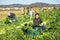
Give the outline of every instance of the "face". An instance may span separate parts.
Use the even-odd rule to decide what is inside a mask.
[[[39,18],[39,15],[36,15],[36,18]]]

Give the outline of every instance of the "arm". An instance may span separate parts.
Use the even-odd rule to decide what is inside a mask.
[[[43,26],[40,24],[42,23],[42,19],[40,19],[40,20],[39,26]]]
[[[40,25],[42,23],[42,19],[40,19]]]

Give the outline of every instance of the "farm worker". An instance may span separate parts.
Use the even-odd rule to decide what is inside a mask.
[[[18,21],[15,14],[13,13],[9,13],[8,15],[9,21],[10,23],[17,22]]]
[[[41,24],[42,22],[41,18],[39,18],[39,14],[37,14],[39,13],[35,14],[35,19],[33,20],[34,28],[35,29],[37,28],[35,27],[40,28],[40,29],[42,33],[44,29],[45,31],[46,23],[42,24],[44,25]]]
[[[35,11],[32,9],[31,8],[29,12],[30,18],[31,20],[34,13],[35,16]]]
[[[27,12],[27,8],[25,7],[24,7],[24,11],[23,9],[25,16]]]

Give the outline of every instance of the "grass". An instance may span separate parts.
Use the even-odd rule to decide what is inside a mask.
[[[0,21],[0,40],[60,40],[60,10],[52,10],[54,11],[45,12],[41,12],[39,13],[41,18],[42,18],[43,22],[46,22],[47,24],[46,29],[42,35],[35,36],[33,39],[33,36],[25,34],[24,33],[22,30],[23,27],[23,29],[30,28],[31,31],[32,29],[31,28],[33,24],[32,22],[34,18],[34,16],[32,20],[29,19],[29,15],[20,17],[18,17],[18,22],[15,24],[6,24],[5,25],[4,20]],[[23,25],[25,24],[29,24],[27,26]]]

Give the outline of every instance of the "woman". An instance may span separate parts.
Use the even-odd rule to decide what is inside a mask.
[[[12,23],[16,23],[18,21],[16,15],[13,13],[9,13],[7,16],[5,23],[7,24]]]
[[[17,22],[18,21],[16,15],[14,13],[10,13],[10,15],[8,15],[9,19],[13,22],[13,20],[16,20],[14,22]]]
[[[35,19],[33,20],[34,28],[35,30],[37,28],[41,30],[42,33],[45,28],[46,24],[45,22],[42,26],[41,22],[42,23],[41,17],[40,19],[38,12],[36,15],[35,13]]]

